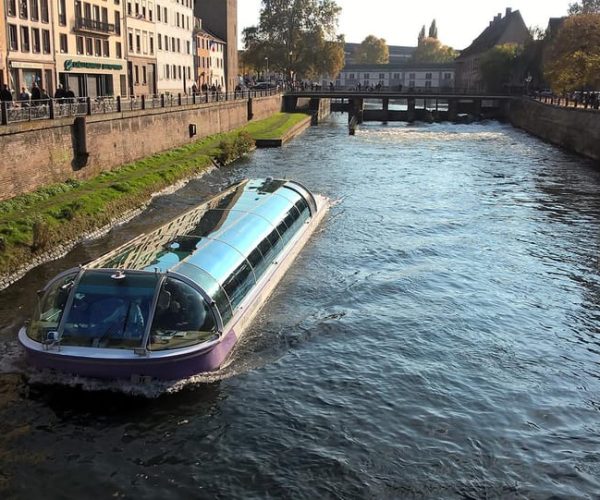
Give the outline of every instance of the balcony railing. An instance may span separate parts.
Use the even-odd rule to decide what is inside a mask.
[[[89,31],[97,33],[109,34],[115,32],[115,24],[107,23],[89,18],[77,17],[75,21],[75,29],[81,31]]]

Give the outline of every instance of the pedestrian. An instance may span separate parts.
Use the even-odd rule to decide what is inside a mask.
[[[21,93],[19,94],[18,99],[23,105],[28,105],[30,100],[30,96],[26,89],[26,87],[22,87],[21,89]]]
[[[35,82],[32,84],[31,93],[31,100],[34,102],[32,103],[38,105],[41,98],[41,93],[40,89],[36,83]]]
[[[0,89],[0,101],[5,102],[12,102],[13,97],[11,92],[7,84],[4,84],[1,91]]]
[[[75,102],[75,95],[73,91],[70,88],[65,91],[65,96],[71,104]]]
[[[334,83],[331,80],[329,86],[331,92],[333,92],[335,89]]]
[[[195,95],[196,95],[198,91],[198,88],[195,82],[192,86],[192,94]]]
[[[44,88],[41,88],[40,91],[41,96],[40,97],[43,105],[48,105],[50,100],[50,96],[49,95]]]
[[[66,93],[64,89],[62,84],[59,84],[54,96],[55,99],[63,99],[66,97]]]

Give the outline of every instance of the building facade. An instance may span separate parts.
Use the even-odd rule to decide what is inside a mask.
[[[153,0],[127,0],[126,6],[125,25],[127,39],[126,48],[128,93],[130,96],[153,95],[157,93],[157,68],[156,43],[155,4]]]
[[[498,45],[511,44],[523,45],[532,37],[519,11],[513,11],[507,7],[504,18],[501,13],[496,15],[485,30],[474,40],[470,46],[463,50],[456,61],[457,88],[466,91],[480,92],[485,90],[480,69],[480,63],[483,56],[487,51]]]
[[[192,49],[194,22],[193,0],[160,0],[156,6],[157,66],[158,75],[157,82],[158,93],[184,94],[189,93],[194,82],[193,77],[193,69],[194,61]]]
[[[55,85],[54,43],[52,35],[52,10],[55,4],[49,0],[4,0],[6,44],[6,68],[9,85],[17,94],[24,88],[30,92],[34,85],[45,90],[50,94],[54,91]]]
[[[195,8],[195,15],[202,20],[203,28],[213,34],[225,44],[224,57],[224,77],[225,83],[222,87],[222,91],[233,91],[239,82],[237,39],[237,0],[197,0]]]
[[[409,63],[417,47],[407,46],[402,46],[388,45],[389,57],[389,64],[396,64]],[[345,61],[347,65],[356,64],[355,57],[356,50],[360,47],[361,43],[351,43],[347,42],[344,46]]]
[[[4,1],[0,1],[0,88],[8,81],[7,78],[5,65],[6,57],[6,39],[5,35],[6,31],[5,22]]]
[[[455,85],[455,69],[453,63],[434,63],[426,64],[420,63],[418,64],[390,64],[384,65],[370,64],[362,64],[346,65],[336,80],[335,85],[339,88],[356,89],[360,88],[364,89],[373,88],[379,86],[385,89],[408,91],[448,91],[453,89]],[[322,83],[327,86],[327,81]]]
[[[127,79],[125,53],[125,43],[122,5],[120,0],[55,0],[54,23],[55,60],[59,83],[66,89],[72,90],[76,96],[93,97],[127,95]]]
[[[226,88],[225,61],[226,46],[225,42],[206,30],[198,28],[195,33],[194,43],[195,41],[194,74],[195,81],[200,90],[205,85],[210,87],[214,85],[222,90]]]

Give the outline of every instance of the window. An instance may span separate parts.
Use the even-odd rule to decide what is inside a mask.
[[[59,0],[58,5],[59,26],[66,26],[66,6],[65,4],[66,0]]]
[[[426,80],[425,85],[426,88],[430,88],[432,87],[432,83],[431,80]]]
[[[67,53],[68,51],[67,35],[65,34],[61,34],[59,35],[60,47],[60,52],[63,53]]]
[[[101,55],[101,40],[99,39],[94,39],[95,52],[95,56],[98,57],[102,56]]]
[[[141,37],[139,33],[136,33],[136,53],[140,53],[141,51]]]
[[[128,2],[127,5],[127,14],[130,15],[132,14],[132,7],[131,2]]]
[[[149,46],[150,54],[154,54],[154,39],[152,35],[150,35],[149,40]]]
[[[415,78],[415,73],[410,73],[409,76],[409,80],[414,80]]]
[[[130,53],[133,52],[133,34],[132,30],[129,30],[128,35],[128,50]]]
[[[104,57],[110,57],[110,45],[108,40],[104,40],[103,43],[103,53]]]
[[[115,19],[115,33],[116,35],[120,35],[121,33],[121,28],[120,13],[119,11],[115,11],[114,17]]]
[[[161,21],[161,8],[158,4],[157,7],[157,21]]]
[[[398,73],[394,73],[393,75],[393,79],[395,80],[399,80],[400,78],[400,74]]]
[[[431,80],[432,78],[432,73],[426,73],[425,77],[427,81],[428,80]]]
[[[452,78],[452,73],[445,73],[444,75],[444,79],[447,80],[451,80]]]
[[[385,75],[384,73],[380,73],[379,76],[379,80],[383,81],[384,79],[385,81]]]
[[[116,57],[120,59],[121,57],[122,59],[122,47],[120,42],[116,42]]]
[[[18,49],[18,41],[17,26],[15,25],[10,24],[8,25],[9,31],[9,46],[10,50],[17,51]]]
[[[167,9],[165,6],[164,11],[164,23],[168,23],[168,20]]]
[[[35,53],[40,53],[41,51],[41,45],[40,32],[38,28],[32,28],[32,52]]]
[[[30,50],[29,28],[26,26],[21,26],[21,51],[24,52],[29,52]]]
[[[201,294],[187,284],[172,278],[167,278],[161,287],[151,328],[148,348],[152,351],[159,351],[190,346],[216,338],[217,327],[213,313]]]
[[[168,79],[170,78],[169,74],[169,70],[170,66],[169,65],[165,65],[165,78]]]
[[[86,38],[86,54],[89,55],[93,55],[93,39],[91,38]]]
[[[27,0],[19,0],[20,5],[19,6],[19,13],[21,18],[26,19],[28,18],[28,9]]]
[[[84,38],[81,36],[77,36],[76,39],[76,47],[77,55],[78,53],[80,55],[84,53]]]
[[[135,84],[138,85],[139,83],[139,69],[138,65],[136,65],[134,66],[135,80]]]
[[[38,21],[39,19],[39,11],[38,0],[30,0],[30,19],[33,21]]]
[[[142,68],[143,84],[146,85],[147,83],[147,68],[144,64],[144,66],[142,66]]]
[[[45,23],[49,23],[49,15],[48,0],[40,0],[41,12],[41,21]]]
[[[13,17],[16,16],[16,0],[7,0],[6,4],[7,6],[7,13],[8,15]]]
[[[159,34],[157,39],[158,45],[158,50],[162,50],[162,38],[160,34]],[[152,46],[152,37],[151,39],[151,48]]]
[[[51,52],[50,31],[48,30],[42,30],[42,46],[44,54],[50,54]]]

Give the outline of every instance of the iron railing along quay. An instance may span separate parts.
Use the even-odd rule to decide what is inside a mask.
[[[245,100],[250,98],[265,97],[280,94],[280,90],[270,89],[257,91],[249,90],[226,93],[212,92],[199,93],[188,95],[176,94],[165,94],[149,96],[109,97],[81,97],[54,99],[47,99],[24,101],[4,101],[0,103],[0,125],[6,125],[16,123],[90,115],[98,115],[131,111],[155,110],[161,108],[173,108],[196,105]]]

